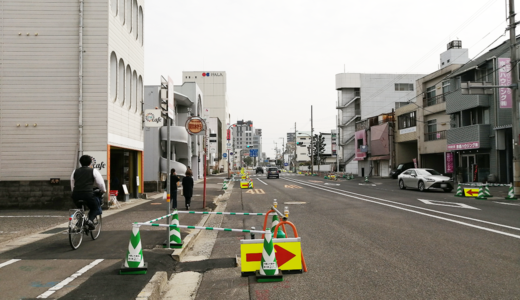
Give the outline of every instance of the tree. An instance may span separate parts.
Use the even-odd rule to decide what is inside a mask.
[[[245,157],[244,160],[244,162],[246,166],[250,166],[252,162],[252,158],[250,157]]]
[[[320,133],[319,135],[315,134],[312,139],[313,149],[313,155],[314,153],[313,159],[314,163],[318,165],[318,173],[319,171],[319,167],[321,163],[321,160],[325,151],[325,145],[326,147],[325,141],[325,137]],[[311,151],[310,146],[308,149],[309,155],[310,157]]]

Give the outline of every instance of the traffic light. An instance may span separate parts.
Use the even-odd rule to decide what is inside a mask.
[[[302,145],[304,143],[302,142],[296,142],[296,145]]]
[[[246,148],[251,148],[253,146],[249,145],[246,145]]]

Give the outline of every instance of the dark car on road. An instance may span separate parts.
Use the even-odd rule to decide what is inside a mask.
[[[402,163],[398,165],[396,169],[392,170],[390,174],[393,179],[397,179],[400,174],[405,171],[411,168],[413,168],[415,167],[413,162],[410,162],[406,163]]]
[[[277,167],[268,167],[267,170],[267,179],[271,178],[271,177],[275,178],[279,178],[279,172]]]
[[[256,169],[256,174],[260,174],[259,173],[263,174],[264,173],[263,168],[263,167],[258,166]]]

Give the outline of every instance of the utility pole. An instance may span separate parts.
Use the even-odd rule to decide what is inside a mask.
[[[314,162],[313,157],[314,152],[313,149],[313,116],[313,108],[311,104],[311,174],[314,174],[313,169]]]
[[[516,36],[515,27],[516,29],[515,17],[514,0],[509,0],[509,22],[511,58],[511,66],[512,84],[517,86],[512,88],[512,128],[513,142],[512,140],[513,152],[513,187],[515,195],[520,195],[520,148],[518,144],[520,131],[520,123],[518,119],[520,114],[519,112],[518,95],[518,87],[519,81],[518,77],[516,43]]]
[[[295,174],[296,173],[298,172],[297,167],[297,147],[298,145],[296,144],[297,140],[297,134],[296,123],[295,121],[295,125],[294,146],[295,144],[294,151],[294,156],[293,161]]]

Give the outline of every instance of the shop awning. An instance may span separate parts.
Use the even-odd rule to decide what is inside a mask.
[[[508,125],[503,125],[494,127],[493,130],[499,130],[503,129],[512,128],[512,125],[510,124]]]
[[[390,159],[390,155],[385,155],[383,156],[375,156],[369,157],[369,160],[388,160]]]

